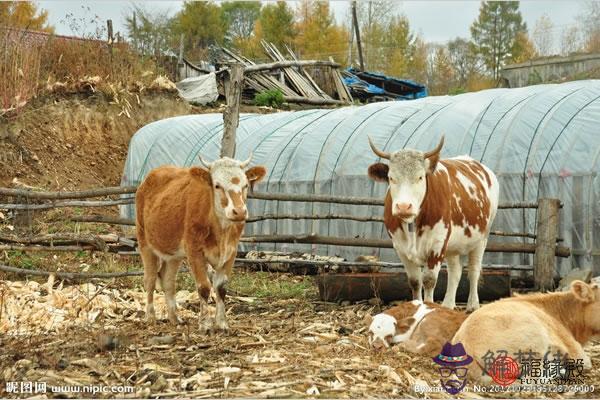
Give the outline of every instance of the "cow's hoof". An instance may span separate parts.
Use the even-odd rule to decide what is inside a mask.
[[[471,313],[475,311],[480,308],[479,304],[474,304],[476,305],[467,305],[466,309],[466,313]]]
[[[199,324],[199,333],[203,335],[209,335],[215,332],[215,325],[212,323],[208,321],[201,321]]]
[[[229,326],[228,326],[227,322],[224,321],[220,323],[218,322],[217,322],[214,327],[216,331],[219,331],[224,333],[228,333],[230,330]]]
[[[148,324],[155,324],[156,322],[156,318],[155,314],[152,314],[146,313],[145,319]]]
[[[454,303],[447,302],[443,302],[442,305],[443,307],[453,310],[456,308],[456,304]]]

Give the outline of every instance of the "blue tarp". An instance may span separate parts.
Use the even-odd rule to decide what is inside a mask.
[[[424,85],[409,79],[402,79],[393,77],[389,77],[381,73],[363,72],[356,70],[352,68],[348,68],[345,72],[344,82],[351,90],[353,96],[367,98],[375,96],[385,96],[394,98],[398,100],[407,100],[428,97],[427,89]]]

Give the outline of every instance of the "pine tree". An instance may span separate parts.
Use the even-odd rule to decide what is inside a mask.
[[[186,52],[194,57],[206,58],[206,54],[205,50],[208,46],[218,44],[223,44],[227,27],[223,17],[221,8],[216,4],[212,2],[196,1],[185,1],[182,10],[175,16],[173,21],[175,33],[178,35],[183,33],[185,40],[184,44]]]
[[[538,54],[533,43],[529,38],[526,32],[519,32],[516,37],[514,41],[513,46],[511,49],[511,56],[509,60],[512,63],[521,63],[532,59],[538,56]]]
[[[515,1],[483,1],[481,4],[478,19],[471,25],[471,33],[476,52],[482,56],[486,66],[494,79],[498,78],[500,70],[508,58],[512,56],[511,52],[516,37],[519,32],[526,32],[526,25],[523,21],[519,8],[519,2]]]
[[[257,26],[255,26],[255,35],[275,44],[279,48],[283,48],[285,44],[291,45],[294,37],[294,17],[293,10],[289,7],[285,1],[279,1],[275,4],[267,4],[262,8]]]
[[[401,15],[392,17],[386,30],[383,43],[385,51],[385,65],[384,72],[391,76],[403,77],[408,73],[408,66],[413,56],[415,39],[410,30],[409,21],[406,16]]]
[[[296,28],[297,34],[295,43],[297,51],[301,57],[307,59],[311,58],[322,59],[331,56],[338,62],[344,62],[348,37],[348,31],[343,27],[336,24],[328,2],[304,0],[300,5],[298,12],[299,19]]]

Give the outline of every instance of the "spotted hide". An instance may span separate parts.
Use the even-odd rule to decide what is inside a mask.
[[[372,317],[367,315],[366,322],[369,327],[368,336],[369,343],[373,349],[379,350],[394,345],[398,345],[410,352],[418,354],[433,356],[437,354],[445,343],[450,341],[468,315],[463,311],[451,310],[440,306],[434,303],[424,303],[416,299],[411,302],[404,302]]]
[[[391,153],[382,152],[368,139],[375,154],[389,160],[389,164],[375,163],[369,167],[369,176],[374,180],[389,183],[384,203],[384,223],[393,242],[393,246],[405,267],[414,299],[422,300],[422,290],[426,301],[433,302],[433,293],[442,261],[446,258],[448,266],[448,284],[443,305],[454,309],[456,292],[462,272],[460,255],[468,255],[468,269],[470,288],[467,310],[471,311],[480,307],[477,288],[481,267],[481,263],[490,229],[497,211],[499,192],[498,180],[489,168],[467,156],[439,160],[443,142],[443,138],[434,150],[424,153],[416,150],[406,149]]]

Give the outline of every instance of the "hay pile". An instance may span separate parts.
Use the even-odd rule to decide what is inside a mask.
[[[184,291],[178,293],[179,314],[186,323],[175,327],[162,320],[151,326],[145,323],[143,309],[145,294],[141,291],[89,283],[77,286],[55,285],[52,280],[47,283],[0,281],[0,379],[7,382],[43,381],[50,385],[106,385],[131,386],[134,392],[126,394],[97,393],[94,397],[195,397],[202,398],[225,397],[295,397],[354,398],[377,397],[423,397],[413,386],[438,386],[439,375],[431,359],[405,354],[397,348],[376,354],[368,348],[363,320],[365,314],[380,311],[365,303],[346,307],[304,299],[275,300],[233,296],[228,300],[227,313],[232,333],[209,336],[198,334],[196,312],[199,304],[197,294]],[[163,295],[158,295],[155,304],[159,318],[166,318]],[[452,398],[447,393],[427,393],[428,398]],[[600,346],[595,346],[593,359],[597,368],[600,355]],[[0,397],[18,397],[5,391],[5,386],[0,386]],[[478,397],[472,392],[457,397]],[[75,397],[93,397],[79,392]]]

